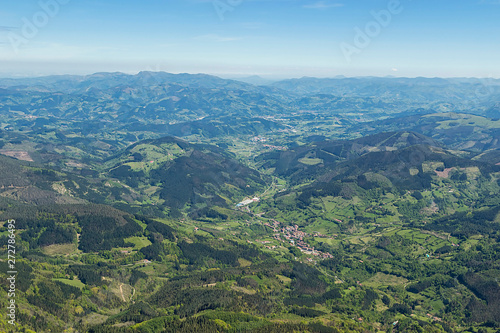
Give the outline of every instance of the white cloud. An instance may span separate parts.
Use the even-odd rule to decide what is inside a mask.
[[[17,28],[9,26],[0,26],[0,32],[8,32],[12,31],[17,30]]]
[[[312,4],[302,6],[305,8],[312,9],[323,9],[339,7],[343,7],[345,5],[341,3],[332,3],[325,1],[318,1]]]
[[[203,35],[195,37],[194,38],[194,39],[201,40],[216,42],[228,42],[235,41],[243,39],[244,38],[239,37],[219,36],[221,35],[213,34],[205,34],[207,35]]]
[[[294,2],[298,0],[242,0],[241,3],[246,2]],[[215,1],[213,0],[190,0],[191,2],[198,3],[212,3]],[[227,3],[231,6],[230,2],[229,2],[222,0],[222,2]]]
[[[265,23],[259,22],[243,22],[245,23],[241,23],[241,27],[242,27],[246,29],[253,30],[261,29],[265,27],[266,25]]]

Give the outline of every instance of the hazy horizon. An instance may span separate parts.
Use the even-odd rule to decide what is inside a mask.
[[[500,2],[495,0],[476,0],[459,3],[450,1],[366,0],[353,3],[337,0],[181,0],[166,1],[154,0],[145,3],[130,1],[107,1],[32,0],[5,3],[0,11],[0,77],[33,77],[49,75],[74,74],[79,75],[100,72],[115,72],[136,73],[142,71],[162,71],[174,73],[203,73],[226,77],[257,75],[266,78],[281,79],[307,76],[314,77],[357,76],[436,77],[460,77],[499,78],[500,30],[496,14],[500,8]]]
[[[335,76],[311,76],[307,75],[299,76],[281,76],[254,74],[236,74],[232,75],[228,74],[209,73],[199,72],[179,72],[157,71],[145,71],[128,72],[118,71],[104,71],[84,73],[80,74],[76,73],[54,74],[26,75],[11,76],[0,73],[0,79],[33,79],[47,77],[62,76],[76,76],[87,77],[99,74],[114,74],[137,75],[142,72],[161,73],[165,73],[177,75],[181,74],[196,75],[208,75],[230,80],[246,79],[253,78],[260,78],[269,81],[292,80],[296,80],[309,78],[314,79],[348,79],[357,78],[361,79],[372,78],[403,79],[459,79],[496,80],[500,80],[500,77],[475,77],[471,76],[467,77],[463,76],[452,76],[448,77],[430,76],[405,76],[389,75],[383,76],[369,75],[349,76],[340,74]]]

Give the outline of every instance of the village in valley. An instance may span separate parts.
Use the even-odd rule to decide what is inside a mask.
[[[310,235],[306,232],[300,231],[298,225],[288,226],[282,225],[279,221],[275,220],[271,220],[272,224],[268,222],[264,223],[264,225],[272,229],[274,233],[273,238],[278,241],[286,243],[287,242],[292,246],[296,246],[300,251],[306,254],[315,256],[322,259],[333,258],[333,256],[329,253],[316,250],[313,246],[308,245],[304,240],[304,238]],[[311,236],[317,237],[328,238],[332,238],[317,232]],[[272,247],[268,246],[269,249],[273,249],[276,246]],[[308,261],[312,261],[312,258],[308,258]]]
[[[321,251],[316,249],[304,240],[308,237],[316,237],[328,239],[333,239],[338,236],[336,234],[332,235],[333,237],[316,232],[310,233],[300,230],[298,224],[290,225],[286,225],[275,219],[269,219],[268,222],[263,222],[262,225],[272,230],[273,233],[272,240],[261,240],[255,239],[255,242],[262,244],[269,250],[276,250],[283,246],[297,248],[302,253],[308,255],[307,261],[311,262],[315,262],[314,258],[320,259],[318,260],[333,258],[333,255],[327,252]],[[248,198],[236,204],[236,208],[248,213],[252,213],[249,206],[261,201],[261,197],[254,197],[252,198]],[[273,184],[261,194],[264,195],[272,189],[276,189],[278,185],[274,181]],[[253,215],[262,218],[262,213]],[[343,222],[339,220],[335,220],[338,222]],[[252,243],[249,239],[247,242]]]

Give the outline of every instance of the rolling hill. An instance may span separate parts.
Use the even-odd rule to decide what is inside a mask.
[[[382,120],[358,125],[356,128],[363,135],[367,135],[375,132],[395,130],[397,129],[413,131],[431,137],[452,149],[462,150],[466,150],[474,152],[483,152],[489,150],[498,150],[500,146],[498,138],[500,134],[500,121],[470,114],[452,113],[435,113],[437,114],[416,115],[405,117]]]
[[[194,144],[172,137],[141,141],[129,147],[125,151],[106,162],[108,176],[117,179],[149,196],[157,205],[166,206],[177,211],[186,207],[190,210],[196,210],[211,206],[217,206],[228,207],[264,188],[265,182],[258,172],[238,162],[232,154],[215,146]]]
[[[288,150],[284,152],[274,152],[262,154],[255,159],[262,164],[263,168],[275,168],[275,173],[281,176],[291,177],[292,181],[297,182],[303,181],[304,177],[309,178],[313,178],[325,170],[330,169],[343,160],[349,160],[357,158],[371,152],[388,152],[416,145],[428,145],[438,147],[443,146],[436,141],[423,135],[411,132],[390,132],[386,133],[381,133],[353,140],[332,140],[316,142]]]

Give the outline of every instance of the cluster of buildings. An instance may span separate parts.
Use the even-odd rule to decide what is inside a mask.
[[[267,138],[259,136],[254,136],[256,137],[252,137],[251,140],[253,142],[266,142],[267,140]]]
[[[287,150],[287,147],[283,146],[278,146],[265,144],[265,145],[262,146],[266,148],[269,150]]]
[[[442,321],[442,319],[438,317],[434,316],[429,313],[427,313],[427,317],[428,317],[434,320],[435,321]]]
[[[274,146],[276,145],[263,144],[263,147],[267,148],[269,150],[286,150],[288,149],[284,146]],[[268,141],[268,139],[264,137],[260,136],[256,136],[251,138],[251,141],[255,143],[263,143]]]
[[[302,231],[298,230],[298,225],[288,226],[281,226],[281,223],[275,220],[271,220],[272,223],[265,222],[264,225],[269,227],[273,229],[274,233],[273,238],[281,242],[287,241],[294,246],[295,246],[304,253],[319,257],[325,259],[334,257],[329,253],[316,250],[314,247],[310,246],[305,242],[304,243],[304,238],[308,236],[308,234]],[[328,237],[323,235],[318,232],[315,232],[314,236],[321,237]],[[312,261],[310,258],[307,260]]]
[[[257,197],[253,197],[255,198],[249,199],[244,200],[236,205],[236,207],[241,207],[246,206],[252,203],[260,201],[261,200]]]

